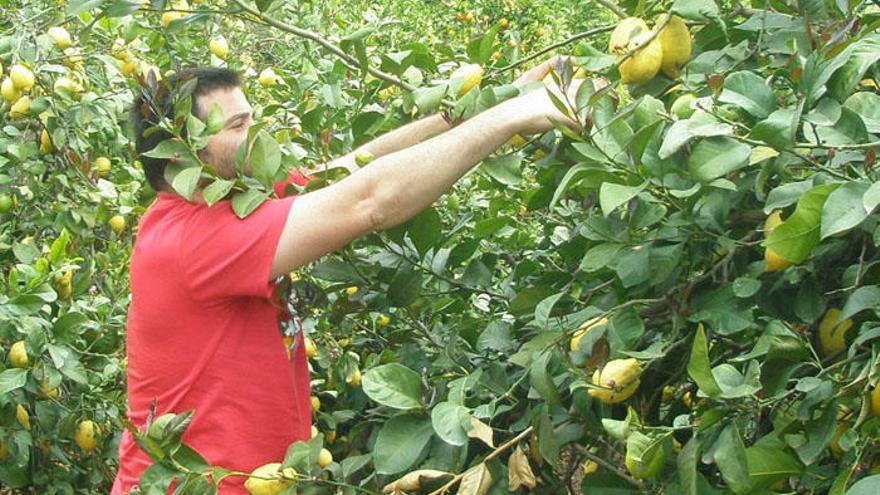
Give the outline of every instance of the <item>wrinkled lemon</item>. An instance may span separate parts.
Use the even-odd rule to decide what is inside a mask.
[[[604,388],[592,388],[587,391],[589,395],[605,403],[613,404],[624,401],[634,394],[640,383],[641,366],[635,358],[610,360],[604,368],[596,370],[592,376],[592,384]]]

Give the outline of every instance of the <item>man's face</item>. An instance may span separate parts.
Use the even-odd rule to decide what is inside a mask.
[[[235,156],[239,147],[247,138],[248,130],[253,124],[252,114],[253,110],[240,88],[223,88],[206,93],[197,98],[198,108],[198,114],[205,118],[215,102],[222,111],[225,122],[223,129],[210,137],[206,148],[200,151],[200,158],[208,165],[214,168],[221,177],[228,178],[234,177]],[[245,163],[244,170],[245,176],[250,174],[249,165]]]

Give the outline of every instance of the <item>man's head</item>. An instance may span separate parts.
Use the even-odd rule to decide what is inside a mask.
[[[169,88],[179,87],[184,81],[197,77],[197,84],[192,94],[192,113],[205,122],[208,113],[215,102],[222,111],[225,122],[221,131],[211,136],[206,147],[199,154],[202,161],[215,169],[221,177],[234,177],[234,158],[239,145],[246,139],[248,128],[253,124],[251,107],[240,88],[240,76],[235,72],[227,69],[206,67],[185,69],[169,78],[166,83]],[[168,160],[145,157],[139,155],[152,149],[161,142],[171,137],[167,132],[159,131],[144,137],[143,132],[158,123],[156,115],[173,116],[173,98],[166,92],[152,104],[154,108],[150,109],[144,106],[145,100],[142,94],[135,98],[131,112],[131,119],[136,141],[136,152],[143,163],[147,178],[154,190],[171,190],[164,178],[164,173]]]

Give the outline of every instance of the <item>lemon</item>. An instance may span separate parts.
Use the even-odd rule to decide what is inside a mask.
[[[31,102],[31,99],[26,95],[19,98],[11,107],[9,113],[10,117],[14,119],[19,119],[24,118],[28,116]]]
[[[651,438],[643,434],[637,432],[630,435],[627,439],[625,463],[628,472],[634,477],[638,479],[647,479],[656,476],[662,468],[665,462],[666,454],[664,446],[657,447],[649,454],[645,458],[646,451],[653,442]]]
[[[620,64],[618,68],[623,82],[628,84],[635,83],[643,83],[648,81],[656,75],[660,68],[663,54],[662,48],[656,39],[650,40],[652,33],[648,32],[644,32],[634,37],[627,48],[627,52],[634,51],[636,52]]]
[[[313,438],[319,434],[319,431],[317,427],[313,425],[311,427],[311,437],[309,438]]]
[[[836,323],[841,312],[838,308],[829,308],[821,320],[819,326],[819,346],[820,354],[824,357],[836,354],[847,348],[845,334],[853,326],[853,322],[850,318],[838,323]]]
[[[110,160],[106,157],[101,156],[95,159],[94,165],[98,176],[103,177],[109,174],[111,168],[111,164]]]
[[[16,406],[16,418],[20,425],[26,430],[30,430],[31,428],[29,417],[29,413],[21,403]]]
[[[503,18],[503,16],[499,21],[498,23],[500,28],[507,28],[509,25],[509,21],[507,18]]]
[[[26,368],[29,363],[29,358],[26,350],[24,340],[20,340],[12,344],[8,354],[8,359],[11,366],[17,368]]]
[[[508,140],[505,144],[516,148],[520,148],[525,145],[529,142],[520,134],[516,134]]]
[[[65,56],[63,61],[65,66],[71,69],[77,70],[81,70],[82,68],[83,57],[80,51],[77,47],[70,47],[63,50]]]
[[[362,167],[368,164],[374,160],[375,156],[371,152],[364,150],[365,151],[360,151],[355,154],[355,161],[358,166]]]
[[[880,383],[878,383],[873,389],[870,395],[871,403],[871,408],[873,413],[876,417],[880,418]]]
[[[255,469],[245,483],[245,487],[250,495],[276,495],[287,488],[292,486],[293,482],[282,479],[279,473],[281,467],[281,463],[269,463]],[[284,476],[288,474],[296,474],[286,470]]]
[[[57,398],[59,394],[57,388],[50,388],[45,380],[40,382],[39,388],[41,395],[47,398],[53,399]]]
[[[41,132],[39,148],[39,152],[46,154],[51,153],[54,149],[50,136],[47,130],[44,128]]]
[[[333,458],[331,452],[325,448],[322,448],[318,456],[317,461],[318,466],[323,469],[329,465],[333,462]]]
[[[390,322],[390,317],[384,314],[380,314],[377,319],[376,321],[377,325],[382,327],[387,326]]]
[[[6,102],[11,104],[18,100],[21,95],[20,91],[15,87],[11,79],[7,77],[3,79],[2,83],[0,83],[0,94]]]
[[[54,91],[57,92],[62,89],[70,93],[73,98],[78,99],[79,95],[83,90],[83,86],[73,79],[66,76],[58,77],[53,86]]]
[[[225,59],[228,55],[229,49],[227,40],[221,35],[216,38],[212,39],[209,43],[209,51],[217,57],[221,59]]]
[[[80,449],[87,452],[94,450],[97,446],[97,441],[96,437],[101,433],[100,427],[91,420],[83,420],[78,425],[77,430],[74,435],[75,442]]]
[[[595,318],[588,320],[580,326],[578,330],[574,333],[570,343],[570,348],[571,352],[576,352],[578,348],[581,338],[588,332],[593,329],[606,325],[608,321],[607,318]]]
[[[317,356],[317,347],[314,341],[310,337],[305,337],[304,341],[305,347],[305,351],[308,358],[313,358]]]
[[[604,388],[592,388],[587,391],[589,395],[605,403],[612,404],[624,401],[634,394],[640,383],[641,366],[635,358],[610,360],[604,368],[596,370],[592,377],[592,384]]]
[[[459,97],[464,95],[474,87],[479,85],[482,80],[484,72],[483,68],[477,64],[465,64],[456,69],[450,76],[451,81],[461,79],[462,82],[458,92]]]
[[[15,206],[14,201],[12,197],[6,194],[0,194],[0,213],[5,213],[10,211]]]
[[[137,65],[135,61],[125,61],[119,63],[119,69],[123,76],[127,76],[133,74],[137,69]]]
[[[325,440],[327,444],[331,445],[334,443],[337,434],[335,430],[329,430],[324,433]]]
[[[642,33],[650,31],[644,20],[634,17],[629,17],[620,21],[610,35],[608,49],[608,53],[618,55],[626,53],[627,48],[634,37]]]
[[[673,396],[674,396],[675,390],[672,386],[667,385],[663,387],[661,394],[661,403],[669,403]]]
[[[356,286],[351,286],[345,289],[345,293],[348,295],[353,295],[358,292],[358,287]]]
[[[794,264],[769,248],[765,248],[765,272],[772,272],[781,271]],[[764,228],[764,234],[766,238],[775,228],[783,223],[783,221],[780,210],[776,210],[769,215],[765,221]]]
[[[277,76],[272,68],[267,68],[260,72],[258,77],[258,81],[261,86],[265,88],[271,87],[277,83]]]
[[[583,476],[587,476],[597,471],[599,466],[595,461],[591,460],[587,460],[582,467]]]
[[[109,219],[108,224],[111,230],[117,234],[121,234],[124,230],[126,226],[126,221],[124,216],[120,215],[115,215]]]
[[[20,91],[29,91],[34,86],[35,80],[33,72],[23,65],[17,64],[10,68],[10,77],[14,87]]]
[[[658,33],[657,38],[661,46],[662,53],[661,71],[671,79],[678,77],[681,68],[690,58],[692,50],[692,46],[690,34],[686,25],[680,17],[676,16],[672,17],[663,29]],[[655,26],[660,26],[665,20],[667,14],[661,14],[657,19]]]
[[[679,119],[688,119],[695,111],[691,104],[696,100],[696,96],[692,93],[685,93],[676,98],[670,108],[670,112]]]
[[[316,396],[311,396],[310,398],[310,402],[311,408],[313,412],[316,412],[320,410],[320,404],[321,406],[320,399]]]
[[[355,370],[348,376],[346,380],[348,384],[355,387],[360,385],[361,381],[361,373],[359,369],[355,367]]]
[[[71,46],[72,42],[71,37],[69,33],[65,28],[58,26],[50,27],[47,33],[57,47],[62,50]]]

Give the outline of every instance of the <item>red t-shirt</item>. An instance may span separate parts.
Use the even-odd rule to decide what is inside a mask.
[[[301,332],[294,353],[288,359],[272,297],[274,283],[270,281],[270,269],[280,236],[295,197],[268,200],[245,219],[236,218],[227,200],[210,207],[191,203],[174,194],[161,192],[140,220],[130,264],[131,299],[126,326],[128,418],[139,428],[144,427],[152,400],[157,400],[156,415],[194,410],[193,419],[182,438],[211,464],[245,472],[270,462],[282,462],[288,444],[311,437],[311,422],[309,374]],[[119,448],[119,469],[110,495],[122,495],[132,489],[152,460],[137,447],[127,430],[123,432]],[[221,495],[246,494],[243,477],[229,477],[218,486]],[[294,172],[288,181],[302,185],[306,180]],[[284,190],[284,183],[275,185],[279,192]]]

